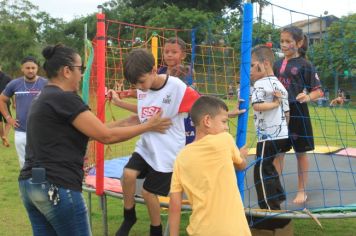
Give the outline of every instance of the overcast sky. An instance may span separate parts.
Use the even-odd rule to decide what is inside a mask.
[[[319,16],[326,11],[331,15],[339,17],[352,13],[356,13],[356,0],[268,0],[274,4],[282,6],[291,10]],[[97,6],[106,1],[99,0],[29,0],[35,5],[39,6],[40,10],[48,12],[52,17],[61,18],[67,21],[74,19],[76,17],[85,16],[91,13],[97,12]],[[282,10],[276,6],[272,8],[269,6],[263,10],[264,19],[272,23],[272,12],[273,10],[274,21],[276,25],[282,26],[298,20],[307,19],[307,16],[295,13],[290,14],[290,12],[286,10]],[[258,12],[255,7],[254,16],[255,18]]]

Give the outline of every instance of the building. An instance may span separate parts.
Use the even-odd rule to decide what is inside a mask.
[[[306,35],[308,36],[309,42],[311,45],[312,43],[321,41],[324,36],[326,33],[327,28],[335,21],[339,20],[340,19],[333,15],[327,15],[329,16],[324,16],[322,17],[304,20],[294,22],[292,25],[301,28]]]

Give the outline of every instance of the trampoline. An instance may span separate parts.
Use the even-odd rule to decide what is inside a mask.
[[[280,179],[286,193],[287,200],[281,204],[281,210],[269,210],[259,208],[253,177],[253,170],[255,159],[254,150],[251,151],[248,160],[248,166],[245,172],[244,205],[247,217],[252,216],[257,217],[262,220],[272,218],[345,218],[356,217],[356,153],[354,149],[347,149],[337,150],[334,147],[334,153],[325,153],[328,149],[318,147],[323,153],[308,153],[310,164],[308,182],[306,189],[308,198],[304,204],[294,204],[292,201],[297,191],[297,160],[294,153],[287,153],[285,157],[285,163],[283,173]],[[104,166],[105,183],[104,187],[105,191],[101,198],[103,229],[104,235],[108,234],[106,197],[111,197],[122,199],[123,196],[119,179],[121,177],[123,168],[128,160],[128,157],[122,157],[105,161]],[[95,183],[88,181],[83,188],[84,192],[88,192],[88,207],[91,216],[91,194],[95,192]],[[135,201],[144,205],[144,201],[141,195],[143,180],[137,180]],[[160,197],[160,203],[161,207],[168,207],[169,197]],[[185,199],[182,206],[182,210],[191,210],[190,206]],[[87,179],[94,177],[95,172],[91,171]],[[166,231],[165,235],[168,235],[168,227],[165,227]]]
[[[100,196],[100,205],[102,213],[103,235],[108,236],[107,208],[107,197],[111,197],[119,199],[123,199],[123,196],[120,179],[122,175],[124,167],[129,159],[129,157],[120,157],[110,160],[104,161],[104,193]],[[92,225],[91,212],[92,214],[92,194],[95,194],[96,190],[95,181],[95,167],[88,172],[89,175],[86,178],[83,187],[83,191],[88,193],[88,208],[90,225]],[[142,194],[143,179],[137,179],[136,182],[135,198],[135,202],[141,204],[145,204]],[[169,208],[169,197],[159,197],[160,205],[163,208]],[[182,203],[182,211],[187,211],[192,210],[187,200],[183,198]],[[164,235],[169,235],[168,220],[167,222]]]
[[[284,188],[287,199],[281,205],[282,209],[278,211],[272,210],[270,211],[259,208],[255,186],[253,179],[254,156],[249,156],[248,160],[249,164],[245,174],[244,204],[247,215],[262,217],[297,218],[309,218],[311,213],[318,218],[343,218],[356,216],[356,152],[352,151],[348,151],[344,149],[336,153],[309,153],[308,156],[310,161],[310,165],[308,173],[308,183],[306,187],[307,197],[307,201],[303,204],[295,204],[292,202],[297,192],[297,159],[294,153],[287,153],[285,157],[285,163],[283,173],[280,177],[281,184]]]

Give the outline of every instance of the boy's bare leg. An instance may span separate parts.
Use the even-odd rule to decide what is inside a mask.
[[[285,154],[283,153],[281,154],[277,154],[273,161],[273,164],[275,168],[279,175],[280,177],[283,171],[284,163],[285,163],[284,158]]]
[[[124,205],[125,208],[128,209],[132,208],[135,204],[135,199],[134,199],[136,188],[136,181],[137,177],[139,174],[140,173],[136,170],[125,168],[124,167],[123,177],[121,182],[122,184],[123,193]]]
[[[307,199],[305,188],[307,185],[308,178],[309,160],[306,153],[297,153],[298,167],[298,191],[296,196],[294,200],[293,199],[293,203],[298,204],[303,204]]]
[[[138,174],[139,176],[139,171],[131,169],[125,168],[124,171],[122,181],[123,194],[124,204],[124,220],[115,235],[118,236],[128,236],[130,230],[137,220],[135,210],[135,199],[134,199],[136,188],[136,181]]]
[[[149,214],[151,222],[150,235],[162,235],[162,230],[160,212],[160,205],[159,200],[156,194],[151,193],[143,189],[142,191],[142,195],[145,201]]]

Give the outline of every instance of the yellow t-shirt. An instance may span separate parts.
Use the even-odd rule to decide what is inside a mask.
[[[217,135],[208,135],[203,138],[188,145],[180,152],[175,162],[171,185],[171,192],[185,192],[192,207],[192,212],[187,230],[188,234],[196,236],[226,236],[251,235],[245,215],[244,210],[237,183],[233,162],[238,164],[242,162],[239,151],[236,147],[233,137],[229,134],[225,132]]]

